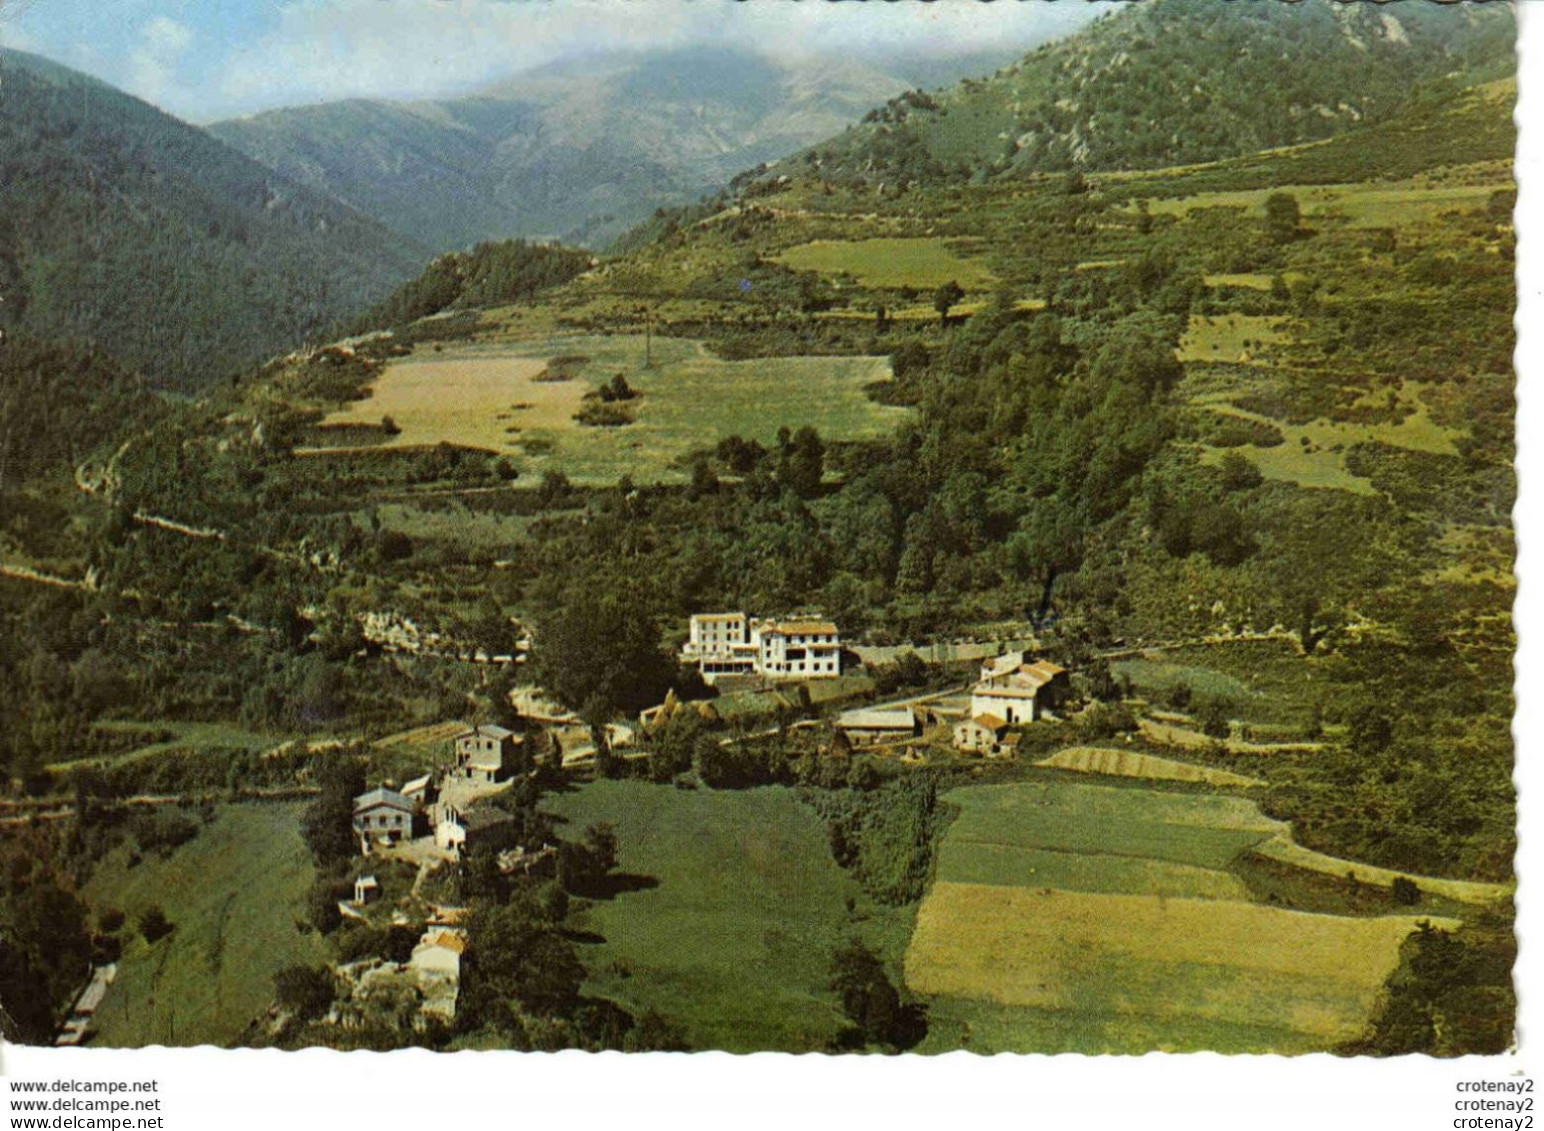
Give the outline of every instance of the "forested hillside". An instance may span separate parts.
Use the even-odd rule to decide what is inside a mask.
[[[395,326],[451,309],[495,306],[532,298],[538,291],[565,283],[593,265],[594,261],[587,252],[565,247],[533,244],[517,241],[480,244],[466,253],[451,253],[437,258],[417,277],[396,290],[387,300],[361,317],[360,325],[364,330]]]
[[[159,384],[194,390],[305,340],[377,300],[421,265],[424,253],[357,212],[271,172],[200,131],[98,81],[30,55],[0,50],[0,252],[0,325],[44,338],[94,341]]]
[[[1212,161],[1276,147],[1320,141],[1389,118],[1426,84],[1496,78],[1507,71],[1514,19],[1504,3],[1444,4],[1413,0],[1382,4],[1346,4],[1323,0],[1287,5],[1199,0],[1149,0],[1101,20],[1083,33],[1039,49],[1016,64],[937,95],[911,90],[868,116],[863,124],[802,155],[829,180],[855,179],[873,184],[937,183],[1040,171],[1139,169]]]

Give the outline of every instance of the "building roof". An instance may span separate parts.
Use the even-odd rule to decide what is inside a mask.
[[[715,613],[693,614],[692,620],[700,622],[718,622],[737,621],[746,619],[746,614],[742,612],[734,612],[730,613]]]
[[[1066,670],[1058,665],[1045,660],[1041,660],[1032,664],[1026,665],[1022,668],[1020,674],[1026,677],[1039,680],[1042,685],[1050,682],[1059,676],[1066,674]]]
[[[821,634],[836,635],[838,631],[836,625],[829,620],[813,619],[791,619],[763,626],[762,632],[779,632],[783,634]]]
[[[974,717],[968,721],[996,733],[1007,726],[1006,720],[994,715],[984,713]]]
[[[466,938],[464,932],[456,929],[447,929],[439,928],[427,931],[422,937],[415,950],[425,947],[439,947],[452,951],[457,954],[463,954],[466,948]]]
[[[1025,664],[1027,653],[1020,651],[1014,651],[984,661],[982,667],[985,678],[998,678],[1009,674]]]
[[[916,726],[915,716],[909,708],[899,709],[857,709],[844,712],[838,717],[837,726],[844,729],[903,730],[911,730]]]
[[[468,830],[485,829],[512,822],[514,818],[511,814],[499,809],[488,807],[476,807],[459,814],[458,823]]]
[[[400,792],[405,795],[426,790],[432,782],[432,775],[425,775],[404,783]]]
[[[412,813],[415,808],[414,803],[397,791],[384,787],[378,787],[354,798],[354,812],[385,805]]]
[[[455,738],[459,739],[470,736],[500,739],[514,736],[514,731],[495,724],[482,724],[459,733]]]
[[[356,886],[371,887],[380,887],[379,883],[376,877],[372,874],[359,876],[356,880]]]
[[[972,691],[972,696],[1012,699],[1035,699],[1040,685],[1027,685],[1015,683],[1007,684],[978,684]]]

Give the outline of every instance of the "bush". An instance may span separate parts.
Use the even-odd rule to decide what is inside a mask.
[[[1197,720],[1204,735],[1220,740],[1226,740],[1231,733],[1230,706],[1224,699],[1212,698],[1203,702],[1197,714]]]
[[[141,914],[138,920],[138,930],[148,944],[153,944],[172,932],[175,928],[159,905],[152,905]]]
[[[633,423],[632,413],[626,408],[619,405],[595,401],[587,401],[573,418],[581,425],[591,427],[621,427]]]
[[[334,996],[334,980],[331,972],[324,967],[311,967],[300,965],[291,965],[276,972],[273,977],[276,1001],[279,1006],[307,1020],[321,1016],[332,1003]]]
[[[145,811],[139,813],[132,819],[130,827],[141,852],[146,853],[159,850],[168,855],[172,850],[197,836],[200,826],[198,822],[176,811],[166,812]]]

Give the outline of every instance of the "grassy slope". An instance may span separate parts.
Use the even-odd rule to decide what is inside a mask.
[[[569,836],[593,821],[608,820],[619,830],[622,872],[658,879],[658,887],[626,893],[594,906],[590,927],[607,941],[586,948],[583,957],[593,976],[588,989],[636,1009],[654,1008],[682,1023],[694,1047],[737,1051],[822,1049],[837,1031],[841,1017],[826,986],[830,950],[856,933],[896,961],[910,931],[911,911],[876,908],[832,861],[819,820],[785,788],[688,792],[636,782],[599,782],[559,798],[553,807],[570,820]],[[843,904],[853,896],[862,922],[849,916]]]
[[[119,964],[118,975],[98,1016],[98,1044],[127,1047],[155,1044],[234,1044],[250,1021],[272,1001],[272,973],[289,964],[322,962],[325,953],[318,935],[298,932],[294,923],[312,878],[312,868],[299,835],[299,805],[227,805],[197,837],[164,859],[151,854],[133,868],[126,867],[126,851],[120,848],[100,866],[84,892],[94,909],[119,907],[129,915],[124,934],[132,937]],[[159,903],[177,929],[150,947],[132,931],[140,911]]]

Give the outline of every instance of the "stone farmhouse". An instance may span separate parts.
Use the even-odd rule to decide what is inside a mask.
[[[955,726],[953,732],[953,744],[956,750],[991,757],[1010,756],[1016,743],[1017,736],[1011,733],[1005,719],[987,714],[966,719]]]
[[[463,808],[444,803],[434,829],[435,844],[441,849],[461,854],[484,843],[497,849],[506,847],[514,829],[514,819],[511,814],[491,806],[472,806]]]
[[[454,740],[456,772],[467,779],[491,784],[504,780],[513,774],[518,760],[517,752],[523,741],[521,737],[506,728],[492,724],[482,724],[457,734]]]
[[[363,853],[367,855],[375,845],[390,845],[412,838],[417,806],[400,792],[384,787],[378,787],[354,798],[352,827],[360,839]]]
[[[812,616],[779,620],[750,618],[743,612],[697,614],[690,618],[689,637],[680,654],[683,661],[696,664],[705,682],[712,685],[725,676],[759,676],[774,680],[792,680],[836,677],[841,671],[839,630],[831,621]]]
[[[1012,653],[983,663],[979,682],[972,689],[970,715],[971,719],[992,718],[1011,726],[1026,724],[1054,714],[1071,693],[1070,679],[1066,670],[1046,660],[1030,661],[1026,653]]]

